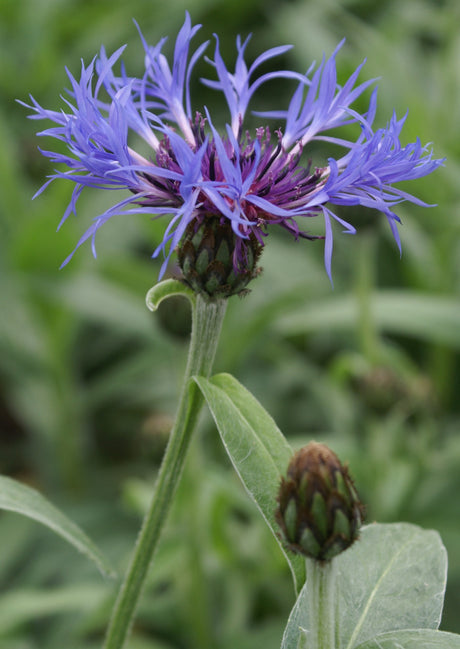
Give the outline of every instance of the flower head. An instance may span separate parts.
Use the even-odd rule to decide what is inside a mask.
[[[63,141],[67,146],[66,154],[43,150],[43,154],[65,168],[55,170],[38,194],[55,178],[65,178],[74,183],[73,194],[60,224],[76,209],[77,200],[83,188],[128,189],[131,194],[96,217],[75,248],[91,238],[95,255],[94,238],[98,229],[115,214],[143,213],[155,216],[168,215],[169,221],[164,236],[152,256],[164,255],[161,277],[172,254],[188,230],[198,231],[206,220],[231,228],[233,239],[231,255],[234,272],[244,271],[250,246],[262,247],[271,226],[278,225],[291,232],[296,239],[325,239],[325,266],[331,278],[332,221],[338,222],[346,232],[355,233],[355,228],[334,212],[335,206],[367,206],[385,214],[398,245],[397,216],[393,210],[403,200],[427,206],[414,196],[393,184],[427,175],[444,162],[433,158],[430,150],[418,142],[402,146],[399,137],[404,121],[393,116],[385,128],[372,129],[376,108],[376,90],[371,93],[368,110],[360,115],[351,105],[374,81],[358,82],[361,64],[342,87],[337,82],[336,59],[341,43],[329,59],[324,58],[318,67],[312,65],[305,75],[285,69],[257,75],[260,64],[287,51],[289,46],[275,47],[262,54],[248,67],[244,58],[249,39],[238,40],[235,70],[231,73],[221,57],[217,35],[211,64],[218,79],[201,79],[204,84],[222,93],[229,107],[229,125],[218,130],[207,107],[194,113],[189,85],[195,64],[204,54],[208,41],[192,50],[191,42],[201,26],[192,26],[188,13],[176,40],[171,67],[163,52],[164,38],[153,48],[141,37],[145,52],[145,72],[141,78],[129,77],[123,66],[117,75],[114,71],[124,47],[108,57],[104,49],[88,66],[82,65],[79,81],[68,71],[71,87],[62,112],[44,109],[32,98],[32,119],[48,119],[55,125],[39,133]],[[273,132],[265,124],[250,134],[242,127],[249,104],[259,87],[275,78],[292,80],[296,86],[286,109],[256,114],[275,123]],[[330,157],[324,167],[304,162],[310,141],[321,140],[340,146],[343,153],[339,158]],[[311,236],[302,226],[303,218],[324,217],[324,236]],[[140,135],[151,151],[146,157],[131,147],[131,134]],[[338,137],[335,129],[352,124],[357,127],[354,141]]]
[[[364,510],[347,469],[327,446],[315,442],[311,442],[293,455],[289,464],[286,477],[281,479],[278,497],[278,506],[275,513],[285,543],[290,550],[320,561],[328,561],[351,546],[358,537],[364,514]]]

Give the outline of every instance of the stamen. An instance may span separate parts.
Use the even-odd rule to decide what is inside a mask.
[[[215,179],[215,150],[213,149],[210,154],[209,157],[209,179],[212,181],[216,180]]]
[[[270,158],[268,162],[263,169],[259,174],[256,179],[256,182],[260,181],[261,179],[265,174],[278,156],[281,151],[281,143],[278,143],[278,144],[275,150]]]

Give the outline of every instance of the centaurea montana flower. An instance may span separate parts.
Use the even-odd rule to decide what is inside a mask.
[[[82,63],[80,82],[67,70],[72,87],[63,112],[44,109],[32,98],[33,119],[49,119],[56,125],[39,133],[65,142],[68,153],[41,151],[44,155],[68,168],[53,173],[37,195],[55,178],[66,178],[75,184],[72,197],[60,225],[76,210],[76,201],[85,187],[130,190],[130,195],[97,216],[75,248],[91,238],[95,256],[94,238],[98,229],[115,214],[145,213],[156,216],[170,215],[169,223],[153,257],[163,254],[162,277],[173,250],[177,248],[187,231],[193,236],[202,224],[210,223],[225,226],[233,238],[231,261],[235,272],[244,271],[251,245],[261,248],[270,225],[280,225],[298,238],[325,239],[325,267],[331,278],[332,220],[339,222],[348,233],[355,233],[355,227],[334,213],[334,206],[367,206],[384,213],[400,248],[397,226],[399,219],[392,209],[403,201],[428,206],[416,197],[392,185],[397,182],[426,176],[443,163],[418,142],[402,146],[399,137],[405,119],[393,116],[385,128],[373,130],[376,107],[376,90],[372,91],[367,112],[359,114],[351,106],[374,81],[357,82],[363,62],[342,86],[338,86],[335,61],[341,42],[328,60],[324,56],[318,67],[314,63],[305,75],[284,69],[255,76],[260,65],[286,52],[291,46],[273,47],[258,57],[248,69],[244,56],[249,39],[238,39],[235,72],[230,72],[221,57],[217,35],[211,64],[218,79],[201,79],[205,85],[223,93],[229,109],[230,122],[222,133],[217,130],[206,107],[203,113],[193,113],[190,94],[190,75],[209,43],[205,42],[190,54],[191,40],[201,26],[192,26],[188,13],[176,39],[172,68],[162,52],[165,38],[151,48],[139,31],[145,51],[145,71],[141,79],[128,76],[123,66],[118,76],[113,70],[124,48],[107,57],[104,47],[87,67]],[[261,118],[276,120],[274,135],[265,125],[255,130],[253,137],[243,129],[246,112],[254,93],[271,79],[291,79],[297,84],[286,110],[257,113]],[[330,157],[326,166],[316,167],[302,161],[310,141],[321,140],[340,146],[344,153],[338,159]],[[300,228],[300,220],[322,215],[325,223],[325,236],[311,236]],[[148,159],[133,150],[128,142],[131,131],[141,137],[152,150]],[[357,125],[357,138],[351,141],[326,132],[353,123]]]

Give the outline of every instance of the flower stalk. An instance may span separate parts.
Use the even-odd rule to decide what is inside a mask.
[[[307,639],[308,649],[336,649],[337,645],[336,640],[336,600],[337,596],[336,589],[336,564],[335,560],[321,562],[307,557],[306,561],[307,573],[307,597],[309,617],[309,629]]]
[[[202,405],[203,399],[198,387],[190,378],[196,375],[206,376],[210,375],[227,303],[225,299],[209,300],[198,293],[193,301],[191,337],[188,360],[176,417],[169,441],[160,469],[150,507],[145,516],[127,572],[115,603],[105,640],[104,649],[122,649],[125,645],[134,617],[138,601],[141,595],[147,574],[181,474],[190,440]]]

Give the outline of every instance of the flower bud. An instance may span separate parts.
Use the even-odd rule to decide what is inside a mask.
[[[296,453],[289,464],[286,478],[282,478],[278,498],[278,506],[275,514],[286,546],[292,551],[320,561],[328,561],[341,552],[345,550],[357,539],[364,511],[346,467],[342,465],[337,457],[327,446],[312,441]]]
[[[179,264],[183,274],[182,278],[195,292],[205,294],[211,298],[225,298],[233,295],[245,293],[245,288],[249,282],[259,274],[260,270],[256,265],[261,253],[262,247],[252,233],[247,240],[236,236],[228,219],[222,219],[213,215],[200,220],[196,219],[189,224],[178,248],[178,256]]]

